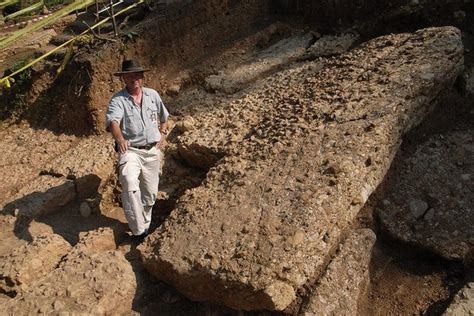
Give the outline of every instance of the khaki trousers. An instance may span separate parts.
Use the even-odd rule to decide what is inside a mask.
[[[149,150],[130,148],[123,154],[119,155],[119,178],[122,188],[122,202],[125,214],[129,227],[134,235],[139,235],[148,231],[151,221],[152,213],[152,209],[157,197],[159,180],[160,162],[160,150],[155,147]]]

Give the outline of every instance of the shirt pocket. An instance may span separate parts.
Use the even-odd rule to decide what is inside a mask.
[[[155,125],[158,126],[158,111],[155,109],[151,108],[147,108],[147,112],[149,121],[150,122]]]
[[[137,117],[133,114],[126,114],[124,118],[124,129],[126,134],[129,135],[136,135],[141,132],[142,129],[139,123],[138,121],[137,123]]]

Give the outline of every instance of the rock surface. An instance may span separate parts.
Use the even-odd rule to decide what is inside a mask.
[[[304,63],[281,72],[263,81],[239,100],[195,118],[200,128],[185,132],[180,139],[179,149],[182,154],[201,147],[213,161],[200,160],[209,165],[219,162],[209,172],[202,185],[184,194],[165,223],[139,247],[146,268],[159,278],[172,284],[193,300],[207,300],[246,310],[283,310],[292,302],[298,289],[310,279],[319,276],[338,245],[343,233],[378,184],[382,181],[403,134],[423,119],[435,97],[447,86],[451,86],[463,67],[463,49],[458,29],[450,27],[421,30],[414,34],[392,35],[376,39],[338,58]]]
[[[307,54],[313,58],[325,56],[329,56],[343,53],[347,51],[359,38],[358,34],[347,33],[339,36],[324,36],[319,39],[312,45],[307,49]]]
[[[53,211],[58,207],[65,205],[76,198],[83,199],[95,195],[101,191],[105,182],[114,171],[113,166],[115,161],[112,141],[110,135],[94,136],[82,139],[73,146],[67,149],[65,153],[48,160],[41,165],[37,166],[39,175],[31,179],[5,200],[0,200],[0,208],[3,208],[3,212],[32,217],[38,216]],[[51,143],[42,145],[46,153],[59,140],[52,140]]]
[[[357,231],[351,232],[345,241],[340,246],[338,253],[329,265],[325,273],[311,293],[309,301],[302,309],[302,315],[357,315],[359,308],[359,301],[364,302],[363,296],[367,294],[369,283],[369,264],[371,259],[372,249],[376,239],[374,232],[369,229],[365,229]]]
[[[0,257],[0,291],[4,293],[10,293],[14,294],[26,290],[30,284],[46,275],[54,269],[71,248],[70,244],[60,236],[55,234],[49,234],[35,237],[32,242],[15,249],[11,254]]]
[[[313,36],[308,34],[304,34],[282,40],[263,51],[252,61],[239,67],[217,75],[211,75],[206,80],[206,88],[213,91],[217,90],[227,93],[234,93],[244,88],[250,83],[263,76],[270,71],[278,67],[281,67],[304,55],[307,48],[313,40]]]
[[[443,315],[448,316],[457,316],[470,315],[474,314],[474,282],[469,282],[466,286],[457,293],[452,303],[447,309]]]
[[[115,250],[117,246],[116,243],[113,229],[109,227],[103,227],[98,229],[80,234],[80,240],[74,247],[71,251],[70,256],[74,254],[80,255],[82,253],[86,253],[103,252],[113,250]]]
[[[383,226],[392,236],[405,242],[409,242],[434,252],[448,259],[465,260],[474,244],[474,177],[474,166],[472,162],[474,155],[474,130],[460,132],[452,132],[446,135],[435,135],[420,145],[411,157],[403,162],[398,176],[389,180],[387,195],[383,204],[378,206],[377,210]]]
[[[86,198],[101,190],[104,183],[113,172],[113,165],[115,161],[115,153],[113,147],[113,140],[109,133],[103,135],[85,138],[80,141],[78,145],[72,148],[62,155],[45,166],[43,173],[63,177],[74,180],[77,188],[77,194],[80,199]]]
[[[72,201],[76,195],[76,191],[74,181],[63,178],[57,178],[46,175],[36,177],[21,189],[2,205],[4,213],[13,213],[17,215],[32,217],[54,211],[58,207],[63,206]]]
[[[136,282],[134,273],[130,264],[119,251],[108,251],[100,253],[84,253],[68,255],[58,268],[45,277],[37,281],[24,292],[18,295],[14,299],[0,301],[2,310],[7,310],[12,314],[34,314],[38,313],[57,314],[64,312],[75,314],[129,314],[136,289]]]

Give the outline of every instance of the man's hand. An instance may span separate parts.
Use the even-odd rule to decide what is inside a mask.
[[[128,149],[128,141],[122,138],[120,141],[117,141],[118,146],[118,150],[120,154],[124,154]]]
[[[118,151],[120,154],[124,154],[128,149],[128,141],[124,139],[122,132],[121,132],[119,123],[115,121],[112,121],[110,125],[110,130],[118,146]]]

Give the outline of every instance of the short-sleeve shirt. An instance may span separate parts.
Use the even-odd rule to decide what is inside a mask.
[[[131,146],[144,146],[148,144],[160,141],[161,135],[159,129],[161,123],[165,122],[168,118],[169,114],[160,97],[156,90],[148,88],[142,88],[142,99],[141,108],[135,105],[132,97],[128,92],[126,87],[113,95],[110,101],[106,115],[106,128],[108,128],[113,120],[120,124],[121,131],[125,139],[131,142]]]

